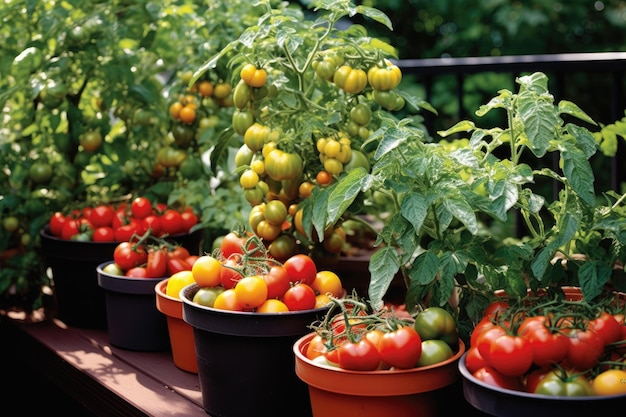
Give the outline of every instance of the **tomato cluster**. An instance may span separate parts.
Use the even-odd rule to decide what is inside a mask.
[[[341,280],[334,272],[318,270],[312,258],[304,254],[294,254],[281,263],[269,255],[266,248],[257,235],[242,236],[235,232],[230,232],[221,241],[219,250],[213,255],[203,255],[198,258],[191,269],[193,280],[200,287],[194,296],[192,301],[205,306],[223,310],[265,313],[275,313],[306,310],[325,307],[333,297],[341,297],[344,292]]]
[[[316,334],[307,346],[306,357],[320,365],[333,366],[348,370],[363,371],[406,369],[433,365],[451,359],[458,350],[458,332],[455,320],[451,314],[442,308],[430,307],[420,312],[415,318],[396,313],[395,309],[383,309],[372,313],[370,306],[354,297],[342,299],[332,299],[332,306],[322,323],[315,328]]]
[[[198,217],[191,208],[179,210],[160,203],[154,204],[146,197],[136,197],[129,203],[122,203],[118,205],[108,204],[103,204],[92,207],[86,207],[81,210],[75,210],[68,214],[57,212],[53,213],[49,221],[50,233],[54,236],[66,240],[105,242],[122,242],[130,240],[133,235],[143,235],[150,229],[152,236],[161,237],[188,233],[192,227],[198,223]]]
[[[519,301],[500,300],[491,304],[472,333],[466,360],[467,369],[478,379],[498,387],[546,395],[577,396],[616,394],[626,394],[626,326],[624,322],[624,302],[600,305],[595,305],[582,301],[572,301],[559,298],[545,301],[547,297],[529,297]]]

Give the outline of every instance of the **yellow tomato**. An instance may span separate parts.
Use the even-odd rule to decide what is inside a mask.
[[[166,295],[176,298],[180,298],[179,294],[182,288],[186,287],[188,285],[195,283],[195,281],[191,270],[186,270],[184,271],[180,271],[170,276],[167,283],[166,290]]]

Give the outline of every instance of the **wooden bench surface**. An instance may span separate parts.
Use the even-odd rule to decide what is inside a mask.
[[[2,318],[0,324],[2,339],[10,340],[15,360],[21,360],[40,371],[48,379],[96,415],[109,416],[197,416],[208,417],[203,408],[198,375],[181,370],[175,366],[170,352],[137,352],[116,348],[109,344],[106,330],[81,329],[67,326],[59,320],[51,319],[35,323],[28,323]]]

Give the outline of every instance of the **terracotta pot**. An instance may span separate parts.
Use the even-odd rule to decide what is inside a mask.
[[[108,337],[111,345],[124,349],[139,351],[165,351],[170,349],[170,345],[166,317],[156,308],[154,292],[154,288],[157,283],[167,278],[137,278],[115,275],[104,272],[102,268],[113,262],[110,261],[97,266],[97,275],[98,285],[105,291],[105,299]]]
[[[313,417],[334,417],[339,416],[362,417],[437,417],[447,413],[446,404],[455,401],[449,390],[459,378],[457,363],[465,351],[465,345],[459,339],[459,350],[451,359],[435,365],[405,370],[386,370],[366,372],[346,370],[334,367],[321,366],[306,358],[306,350],[315,333],[310,333],[297,340],[293,347],[296,360],[296,375],[308,384]]]
[[[182,370],[192,373],[198,373],[198,368],[194,341],[193,328],[183,320],[183,304],[181,299],[170,296],[165,293],[169,278],[159,282],[154,286],[156,297],[156,306],[158,310],[166,316],[168,330],[173,359],[175,365]]]
[[[193,302],[193,297],[199,287],[194,283],[180,290],[183,303],[183,320],[193,326],[199,376],[204,410],[212,417],[270,416],[277,417],[306,417],[311,415],[307,386],[295,374],[292,346],[297,339],[310,331],[308,326],[315,321],[322,319],[328,308],[278,313],[235,312],[210,308]]]
[[[565,417],[593,415],[603,409],[609,409],[620,410],[626,403],[626,395],[575,397],[560,397],[529,393],[496,387],[485,383],[472,376],[465,364],[466,355],[464,354],[458,364],[463,383],[463,390],[465,398],[476,409],[493,416],[522,417]]]
[[[98,286],[96,268],[101,264],[113,259],[113,253],[119,242],[86,242],[60,239],[52,235],[47,224],[40,232],[41,242],[41,252],[52,273],[52,282],[57,305],[57,315],[65,324],[76,327],[105,329],[107,325],[105,298],[105,292]],[[202,231],[198,231],[191,234],[183,234],[170,237],[173,241],[179,243],[195,255],[199,253],[202,236]]]

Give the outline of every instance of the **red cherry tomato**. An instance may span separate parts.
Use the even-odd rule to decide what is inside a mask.
[[[152,203],[148,198],[144,197],[136,197],[131,203],[131,212],[134,218],[139,219],[143,219],[149,215],[152,214],[153,210]]]
[[[286,270],[292,283],[302,283],[310,285],[314,282],[317,274],[317,268],[312,258],[304,254],[296,254],[286,260],[283,264],[284,269]]]
[[[290,311],[296,311],[312,309],[315,307],[316,301],[315,291],[308,285],[301,282],[290,287],[283,296],[283,301],[287,306]]]

